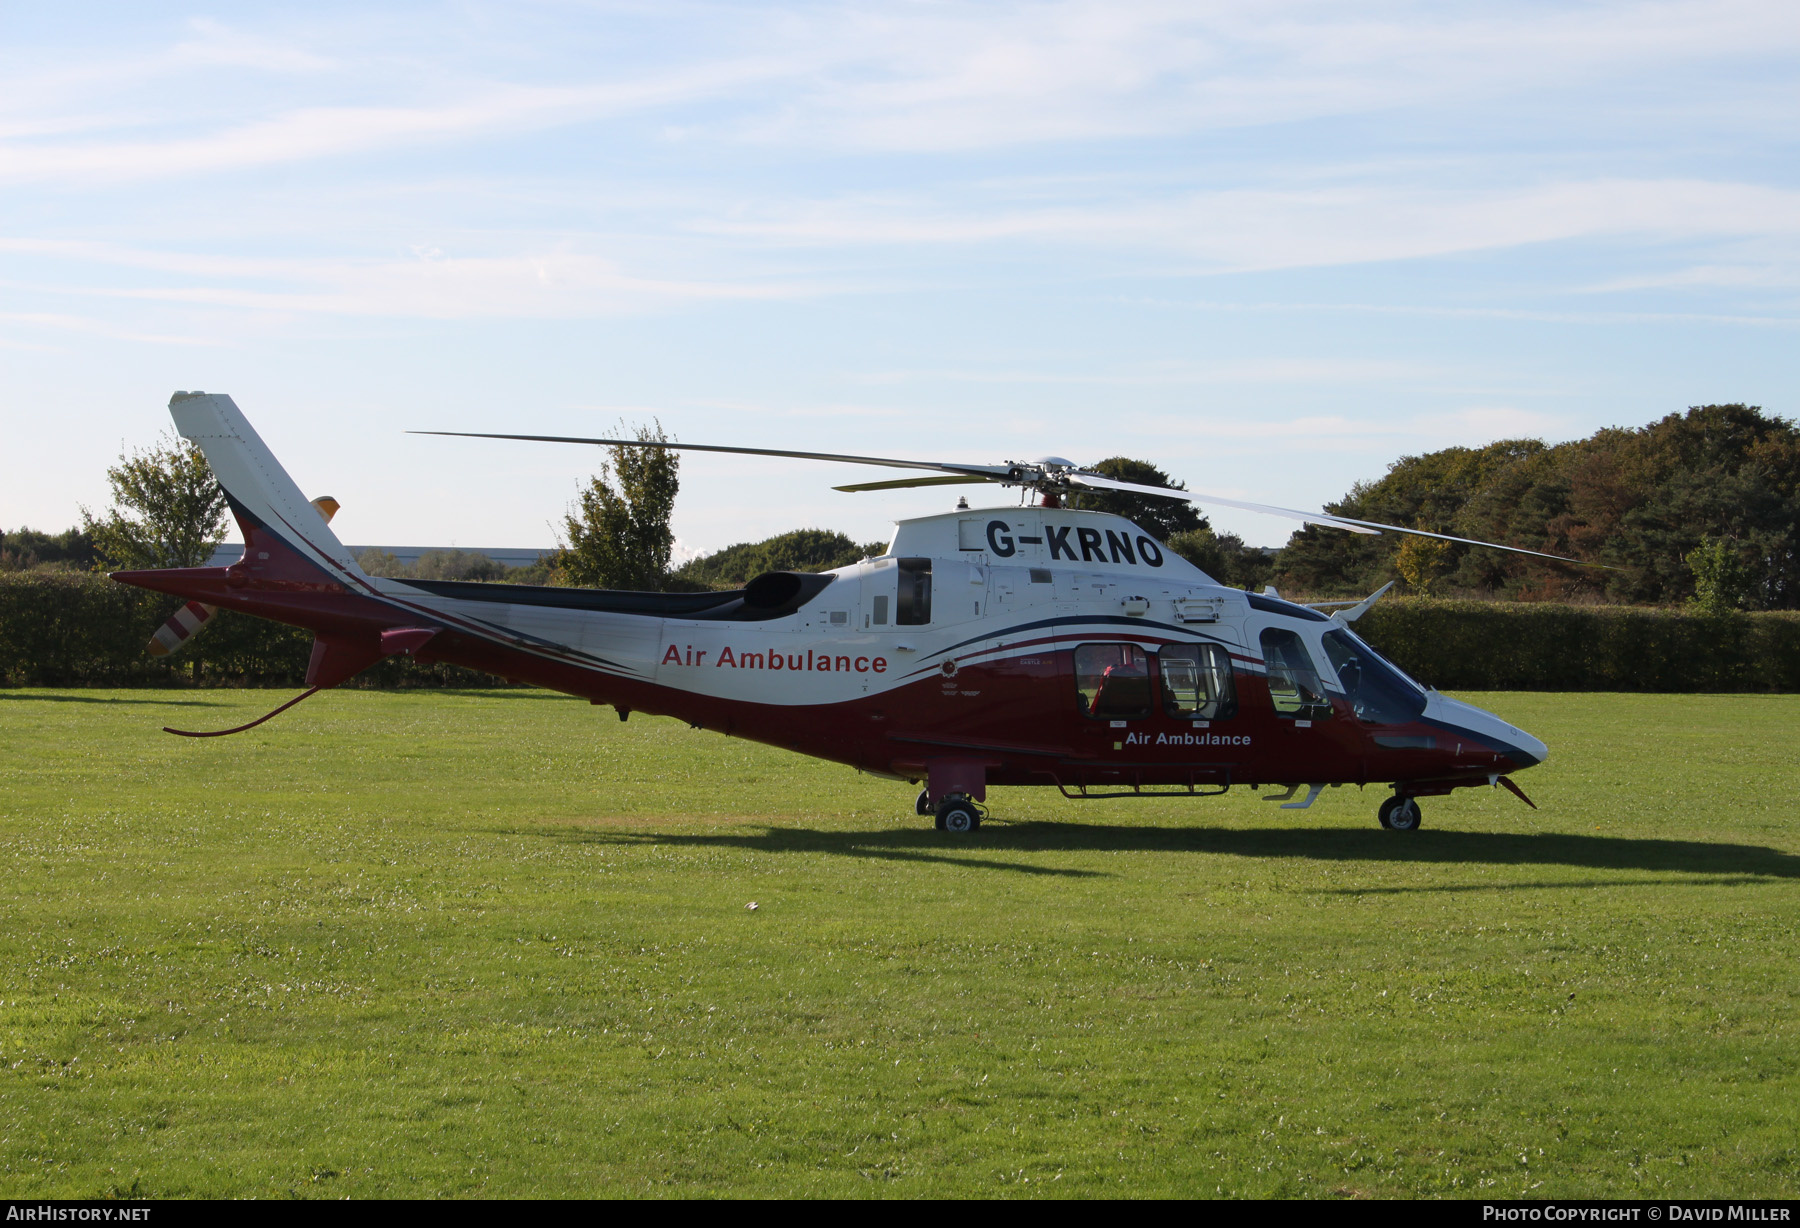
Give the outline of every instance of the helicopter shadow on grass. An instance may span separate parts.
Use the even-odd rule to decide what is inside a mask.
[[[1106,877],[1107,872],[989,859],[994,853],[1133,852],[1247,857],[1260,859],[1446,866],[1533,866],[1681,874],[1683,885],[1732,885],[1800,879],[1800,857],[1773,848],[1733,843],[1546,833],[1515,834],[1426,830],[1416,833],[1285,827],[1152,827],[1071,823],[1024,822],[991,824],[969,837],[951,837],[928,829],[890,828],[854,832],[771,826],[756,832],[580,832],[579,838],[613,843],[728,848],[773,854],[820,853],[840,856],[929,862],[1066,877]],[[1391,894],[1438,891],[1621,886],[1644,886],[1650,879],[1557,881],[1334,888],[1328,894]]]
[[[449,687],[432,689],[431,694],[456,698],[473,698],[483,700],[510,701],[521,701],[586,702],[579,697],[536,688],[489,688]]]
[[[853,832],[770,826],[753,835],[741,832],[681,833],[630,831],[558,830],[549,834],[564,841],[632,846],[691,847],[782,854],[820,854],[882,860],[940,864],[962,868],[1001,870],[1035,876],[1066,878],[1094,878],[1110,876],[1101,871],[994,860],[981,856],[994,845],[972,841],[952,846],[944,835],[930,830],[884,830]]]
[[[187,700],[82,696],[61,694],[20,694],[0,690],[0,701],[28,703],[32,702],[47,703],[116,704],[162,706],[209,707],[226,706],[217,701],[193,699]]]
[[[1800,857],[1770,847],[1719,842],[1599,836],[1555,832],[1509,833],[1428,829],[1407,834],[1377,830],[1288,827],[1155,827],[1021,823],[1000,830],[1033,847],[1133,851],[1188,852],[1318,861],[1366,861],[1407,864],[1539,866],[1800,879]]]

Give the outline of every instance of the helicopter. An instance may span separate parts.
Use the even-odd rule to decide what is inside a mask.
[[[920,787],[913,811],[958,836],[980,829],[990,786],[1050,786],[1071,800],[1217,795],[1245,785],[1284,809],[1309,808],[1327,787],[1389,785],[1375,817],[1389,831],[1417,831],[1421,799],[1475,786],[1503,787],[1533,806],[1510,775],[1545,761],[1546,744],[1493,714],[1420,685],[1357,635],[1351,625],[1379,598],[1306,604],[1222,585],[1126,518],[1066,505],[1083,490],[1123,491],[1243,508],[1358,533],[1392,531],[1467,542],[1449,535],[1119,481],[1056,457],[1000,464],[968,464],[652,441],[434,431],[417,433],[569,444],[647,446],[929,470],[930,475],[836,487],[856,492],[933,485],[994,484],[1036,494],[1036,503],[955,511],[899,521],[887,551],[828,573],[769,572],[730,592],[656,593],[369,576],[328,527],[336,500],[307,501],[229,395],[177,391],[168,406],[179,433],[202,449],[245,539],[241,559],[229,566],[115,572],[113,580],[187,598],[150,650],[169,652],[221,607],[304,628],[315,635],[303,693],[249,724],[185,737],[239,734],[396,653],[459,665],[613,706],[622,721],[637,711],[784,748]]]

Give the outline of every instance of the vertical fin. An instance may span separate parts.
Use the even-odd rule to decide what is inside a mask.
[[[320,520],[324,511],[308,501],[228,395],[178,392],[171,399],[169,410],[179,433],[201,448],[216,478],[242,519],[246,514],[306,557],[324,566],[329,573],[361,576],[361,570],[337,536]]]

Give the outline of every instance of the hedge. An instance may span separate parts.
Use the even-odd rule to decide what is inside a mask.
[[[1800,692],[1800,613],[1778,612],[1708,616],[1681,610],[1406,598],[1381,601],[1353,625],[1359,635],[1419,680],[1441,689],[1502,690],[1691,692]]]
[[[1382,600],[1355,624],[1355,631],[1419,680],[1442,689],[1667,692],[1800,691],[1800,614],[1786,612],[1706,616],[1676,610],[1408,598]],[[160,658],[147,655],[144,644],[181,602],[83,573],[0,573],[0,686],[181,685],[298,686],[303,680],[312,640],[309,633],[225,610],[179,653]],[[490,675],[446,665],[423,666],[409,657],[393,657],[364,672],[352,685],[389,688],[504,685]]]
[[[158,658],[145,651],[150,637],[182,603],[180,599],[112,582],[98,573],[0,573],[0,686],[194,686],[303,686],[312,643],[312,633],[223,609],[177,653]],[[361,674],[349,685],[386,688],[507,685],[487,674],[448,665],[423,665],[407,656],[389,658]]]

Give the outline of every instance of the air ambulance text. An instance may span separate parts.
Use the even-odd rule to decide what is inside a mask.
[[[888,666],[887,658],[880,656],[832,655],[811,650],[793,653],[769,651],[737,651],[727,647],[720,650],[712,664],[713,668],[782,670],[799,672],[886,673]],[[711,650],[669,645],[660,665],[700,667],[705,665]]]

